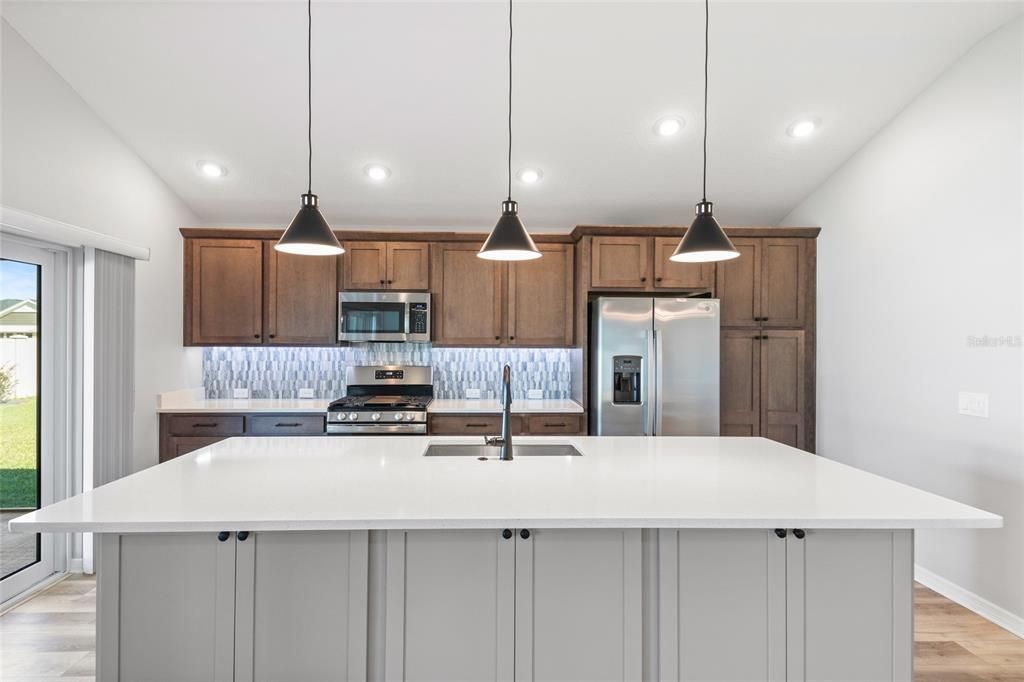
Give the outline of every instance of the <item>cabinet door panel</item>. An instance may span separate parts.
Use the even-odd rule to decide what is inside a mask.
[[[721,334],[721,380],[720,389],[721,411],[721,434],[727,436],[760,436],[761,424],[761,347],[754,331],[743,331],[723,330]]]
[[[348,242],[343,245],[346,251],[342,258],[344,289],[349,290],[374,289],[378,290],[386,288],[387,271],[387,242]]]
[[[504,336],[504,291],[507,269],[506,263],[477,258],[478,245],[474,244],[441,244],[436,247],[434,274],[434,314],[435,344],[494,346],[502,344]]]
[[[638,680],[642,678],[641,551],[640,530],[600,529],[576,530],[531,530],[528,540],[516,534],[516,590],[515,677],[518,682],[588,682]]]
[[[263,240],[209,239],[193,239],[189,241],[191,275],[187,294],[189,322],[186,328],[186,344],[260,344],[262,339],[263,251]]]
[[[323,256],[311,257],[278,252],[273,247],[273,243],[268,241],[265,245],[266,288],[265,305],[267,342],[271,344],[314,345],[331,345],[337,341],[337,295],[336,288],[338,261],[336,257]]]
[[[509,263],[508,302],[508,333],[510,344],[520,346],[565,346],[573,344],[573,250],[568,244],[543,244],[538,246],[543,255],[540,259]]]
[[[716,270],[717,274],[716,293],[721,301],[721,325],[726,326],[757,326],[761,324],[753,318],[760,316],[761,298],[761,239],[753,238],[733,238],[733,243],[740,253],[738,258],[718,263]]]
[[[368,593],[368,537],[366,531],[266,532],[250,534],[248,539],[237,543],[235,682],[253,682],[342,680],[360,680],[366,677],[366,632]]]
[[[105,678],[154,682],[229,682],[232,678],[234,577],[235,555],[234,541],[219,542],[215,533],[179,534],[121,535],[118,564],[120,597],[117,628],[103,626],[103,632],[118,632],[118,671],[103,669]],[[105,552],[104,561],[112,556]]]
[[[913,545],[912,531],[827,531],[807,530],[803,541],[791,534],[787,540],[787,602],[788,682],[847,682],[851,680],[910,682],[912,677]]]
[[[387,287],[398,291],[425,290],[429,288],[429,242],[387,242]]]
[[[786,671],[786,542],[767,530],[661,530],[659,534],[660,586],[660,679],[693,682],[723,682],[746,681],[783,682]]]
[[[680,239],[659,237],[654,239],[654,288],[697,290],[695,289],[712,289],[714,285],[715,263],[684,263],[674,262],[669,259],[679,244]]]
[[[760,315],[766,318],[763,323],[768,326],[785,327],[795,327],[804,325],[808,282],[807,243],[805,239],[791,238],[764,238],[762,242],[761,255],[762,267]]]
[[[766,331],[761,342],[761,375],[762,435],[798,448],[804,448],[805,390],[804,379],[805,355],[804,348],[805,334],[802,330],[788,331]]]
[[[452,531],[387,531],[385,678],[390,681],[407,680],[441,681],[460,680],[483,682],[490,680],[513,680],[515,575],[515,540],[502,538],[500,530],[456,530]]]
[[[592,237],[591,287],[596,289],[619,288],[645,288],[649,286],[651,277],[650,264],[651,239],[646,237]]]

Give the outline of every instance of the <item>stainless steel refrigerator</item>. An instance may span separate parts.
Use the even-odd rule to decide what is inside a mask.
[[[720,304],[717,299],[666,297],[599,297],[590,303],[590,435],[646,435],[719,436],[719,352]]]

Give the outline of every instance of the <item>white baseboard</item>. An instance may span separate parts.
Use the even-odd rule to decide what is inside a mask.
[[[918,565],[915,565],[915,580],[975,613],[1018,636],[1024,638],[1024,617],[1019,616],[997,605]]]

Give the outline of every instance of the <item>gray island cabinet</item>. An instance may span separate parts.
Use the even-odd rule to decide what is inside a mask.
[[[229,439],[14,520],[12,531],[90,531],[98,533],[98,678],[100,682],[430,680],[565,682],[639,681],[912,682],[913,530],[933,527],[992,528],[1003,521],[997,516],[760,438],[565,438],[583,457],[520,457],[508,463],[467,457],[422,457],[431,437],[276,438]]]

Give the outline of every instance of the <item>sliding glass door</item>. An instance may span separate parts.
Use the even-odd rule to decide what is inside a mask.
[[[59,368],[62,364],[56,350],[67,346],[56,317],[57,309],[66,306],[66,294],[55,287],[54,268],[57,260],[54,252],[5,238],[0,246],[0,522],[0,603],[31,587],[55,572],[55,539],[52,535],[13,533],[7,529],[11,519],[49,503],[55,499],[57,477],[54,465],[54,444],[63,431],[54,411]]]

